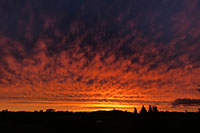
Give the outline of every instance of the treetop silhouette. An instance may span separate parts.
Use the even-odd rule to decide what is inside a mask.
[[[144,104],[141,109],[140,114],[144,114],[148,112],[147,111],[145,107],[144,108]]]
[[[143,106],[145,105],[143,105],[140,111],[140,114],[151,113],[155,113],[159,112],[157,106],[153,106],[149,105],[149,108],[147,112],[147,109]],[[134,114],[135,112],[136,108],[135,110],[134,108]]]

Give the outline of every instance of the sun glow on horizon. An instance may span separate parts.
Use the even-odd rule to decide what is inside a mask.
[[[141,109],[142,105],[144,105],[147,109],[149,105],[155,106],[154,105],[158,106],[158,109],[161,111],[179,111],[183,112],[186,110],[194,112],[198,110],[197,109],[196,107],[192,107],[188,108],[183,106],[183,107],[176,108],[172,107],[173,106],[168,103],[156,104],[145,102],[146,103],[138,102],[133,103],[117,102],[109,102],[89,101],[45,101],[29,100],[29,101],[19,99],[21,100],[0,100],[0,110],[3,110],[7,109],[11,111],[33,111],[37,110],[37,111],[41,110],[45,111],[47,109],[51,108],[56,110],[57,111],[64,111],[83,112],[88,112],[101,110],[103,111],[120,110],[124,111],[133,112],[134,108],[136,107],[138,111]]]

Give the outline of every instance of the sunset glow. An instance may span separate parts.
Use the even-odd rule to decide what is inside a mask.
[[[1,0],[0,3],[0,104],[0,110],[7,109],[16,111],[21,110],[31,111],[38,110],[44,110],[48,108],[54,108],[58,110],[81,111],[109,110],[116,109],[132,111],[134,107],[140,109],[142,105],[156,105],[160,110],[179,111],[197,111],[200,104],[200,1],[196,0],[116,0],[52,0],[48,1],[38,0],[19,0],[8,2],[11,0]]]

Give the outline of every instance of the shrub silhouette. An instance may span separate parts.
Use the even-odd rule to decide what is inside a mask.
[[[1,112],[9,112],[8,109],[4,109],[6,110],[2,110]]]
[[[55,109],[46,109],[46,112],[56,112]]]

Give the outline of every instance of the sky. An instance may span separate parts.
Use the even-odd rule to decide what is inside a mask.
[[[180,111],[196,111],[200,106],[200,0],[47,0],[0,0],[0,102],[0,109],[19,110],[37,110],[49,108],[54,108],[58,110],[85,111],[118,109],[132,111],[134,107],[140,108],[143,105],[148,106],[149,104],[158,106],[159,110]]]

